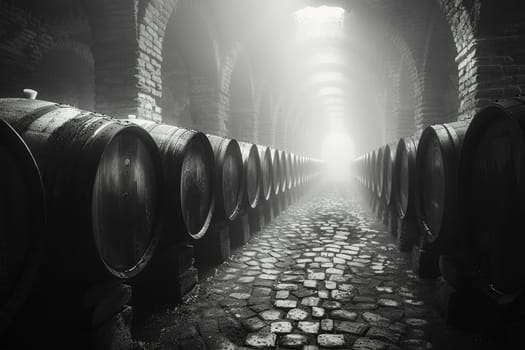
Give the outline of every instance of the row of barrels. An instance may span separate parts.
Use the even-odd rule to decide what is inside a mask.
[[[304,186],[316,175],[316,160],[279,150],[144,120],[132,119],[125,121],[59,104],[31,99],[0,99],[0,158],[2,165],[0,189],[0,333],[5,330],[30,292],[36,290],[44,295],[53,295],[57,298],[71,298],[71,285],[80,290],[113,279],[130,279],[136,277],[152,259],[158,247],[185,240],[197,240],[203,237],[214,222],[235,220],[240,212]]]
[[[394,229],[401,251],[412,251],[413,265],[422,277],[436,277],[440,274],[454,289],[477,292],[498,305],[512,305],[524,295],[525,283],[525,263],[521,256],[525,242],[523,219],[525,215],[525,97],[515,98],[495,101],[479,111],[471,121],[461,121],[429,126],[419,136],[405,137],[395,143],[383,146],[356,159],[354,163],[354,170],[358,180],[374,200],[391,215],[390,225],[398,226]]]

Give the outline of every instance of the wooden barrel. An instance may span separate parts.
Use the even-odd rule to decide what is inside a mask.
[[[423,132],[419,141],[416,158],[415,177],[415,201],[418,223],[424,239],[425,244],[435,243],[435,247],[439,253],[450,246],[449,238],[454,237],[458,230],[459,219],[457,202],[458,198],[458,192],[457,175],[459,163],[459,156],[464,136],[468,126],[468,122],[460,121],[452,123],[429,126]]]
[[[393,197],[394,191],[393,187],[397,182],[394,176],[395,173],[393,172],[396,148],[397,144],[391,143],[385,146],[384,150],[382,166],[381,171],[383,178],[383,189],[382,193],[386,205],[390,206],[393,201]]]
[[[288,179],[288,175],[289,171],[288,168],[287,153],[280,149],[279,153],[279,157],[281,164],[280,163],[281,175],[281,193],[283,193],[287,192],[289,188]]]
[[[261,192],[260,197],[266,201],[270,199],[272,192],[273,180],[272,157],[272,152],[270,148],[266,146],[257,146],[259,153],[260,164],[261,176]]]
[[[286,156],[285,158],[286,162],[286,167],[287,185],[287,189],[290,190],[294,187],[293,180],[293,167],[292,154],[288,152],[285,152]]]
[[[213,150],[215,158],[215,179],[214,183],[215,193],[215,207],[214,218],[219,221],[224,219],[232,221],[237,217],[241,208],[244,192],[243,159],[240,147],[237,141],[213,135],[207,135]]]
[[[369,176],[370,190],[372,194],[375,194],[376,182],[376,171],[377,157],[376,150],[373,150],[372,153],[371,157],[370,170]]]
[[[0,336],[4,333],[27,297],[35,280],[42,258],[46,236],[46,209],[43,185],[40,176],[40,171],[27,145],[14,129],[6,122],[0,118],[0,161],[2,165],[1,177],[2,183],[0,190]]]
[[[394,194],[395,208],[400,219],[415,219],[415,171],[417,144],[418,139],[414,137],[406,137],[400,139],[397,145],[394,166],[394,177],[396,181],[393,186]]]
[[[525,264],[522,257],[525,238],[523,231],[523,219],[525,215],[525,139],[523,133],[525,122],[525,99],[520,97],[511,99],[501,100],[484,108],[475,116],[466,133],[460,157],[459,178],[459,202],[462,225],[462,235],[466,250],[463,255],[470,255],[471,263],[478,274],[479,283],[487,295],[500,303],[509,303],[522,294],[525,287]]]
[[[272,194],[276,196],[280,193],[281,189],[281,164],[279,152],[277,149],[271,149],[272,174]]]
[[[382,172],[383,162],[384,147],[383,146],[377,149],[376,160],[374,176],[375,187],[374,188],[374,192],[377,197],[378,198],[382,198],[383,186],[383,176]]]
[[[260,163],[259,152],[256,145],[244,142],[239,142],[243,159],[244,175],[244,202],[245,208],[256,208],[259,202],[261,191],[261,167]]]
[[[166,212],[164,225],[165,233],[165,242],[173,242],[182,240],[188,235],[193,239],[199,239],[204,236],[208,229],[211,221],[214,209],[213,173],[214,167],[214,155],[209,141],[204,133],[139,119],[132,119],[131,121],[148,131],[158,145],[162,159],[164,174],[163,192]]]
[[[292,186],[293,188],[297,188],[299,184],[299,178],[298,161],[298,157],[297,155],[292,153],[291,155],[292,171]]]
[[[66,290],[57,290],[52,281],[74,287],[84,288],[112,277],[129,278],[137,275],[148,263],[157,245],[160,219],[162,209],[160,196],[162,179],[161,161],[157,146],[149,134],[138,126],[74,108],[43,101],[22,99],[0,99],[0,113],[17,131],[28,145],[40,168],[46,193],[50,227],[47,246],[50,250],[46,255],[50,269],[46,278],[46,286],[52,289],[56,296]]]

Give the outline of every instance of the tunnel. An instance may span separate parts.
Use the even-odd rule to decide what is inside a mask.
[[[467,349],[520,349],[525,329],[525,264],[520,257],[525,245],[522,223],[525,208],[525,2],[515,0],[0,0],[0,337],[0,349],[30,349],[38,347],[115,350],[338,349],[366,350]]]

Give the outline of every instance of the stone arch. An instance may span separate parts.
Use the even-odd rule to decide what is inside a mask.
[[[435,5],[433,7],[430,21],[427,32],[424,48],[421,72],[421,89],[418,95],[416,115],[416,119],[418,130],[422,130],[429,125],[457,120],[459,107],[458,74],[458,68],[455,60],[457,53],[455,44],[450,27],[446,21],[445,17],[439,7]]]
[[[256,141],[260,144],[273,146],[274,142],[275,126],[273,118],[274,102],[274,97],[270,88],[269,84],[266,84],[260,88],[258,92],[256,101],[257,119],[257,136]]]
[[[233,45],[224,64],[230,68],[223,76],[226,82],[222,87],[226,90],[229,97],[227,127],[229,136],[243,141],[254,142],[256,134],[256,112],[254,82],[251,64],[245,48],[238,42]]]
[[[165,28],[162,41],[162,60],[161,75],[162,87],[161,96],[158,102],[162,110],[162,118],[165,123],[194,128],[212,133],[219,133],[222,129],[221,123],[217,123],[219,80],[219,57],[217,41],[213,33],[211,22],[202,9],[194,1],[180,0],[175,10],[170,16]]]
[[[395,114],[397,123],[395,132],[396,134],[396,138],[413,135],[417,132],[416,117],[416,101],[415,86],[413,81],[411,69],[405,60],[401,60],[399,66],[398,80],[396,86],[393,88],[397,91],[396,95],[397,101],[395,104],[394,114]]]

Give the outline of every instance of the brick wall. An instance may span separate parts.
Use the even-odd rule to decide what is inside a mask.
[[[20,8],[16,2],[0,1],[0,62],[2,81],[0,89],[0,96],[13,97],[20,97],[23,88],[33,88],[39,92],[38,98],[71,104],[80,108],[93,109],[94,105],[94,61],[91,46],[91,29],[88,23],[86,15],[80,7],[64,8],[64,13],[51,18],[40,11],[32,11],[29,7]]]
[[[523,46],[525,39],[525,27],[522,16],[525,6],[523,2],[511,0],[506,2],[492,0],[462,1],[440,0],[440,4],[451,28],[458,53],[456,60],[459,70],[460,119],[470,119],[483,106],[493,99],[513,96],[523,92],[525,65]]]

